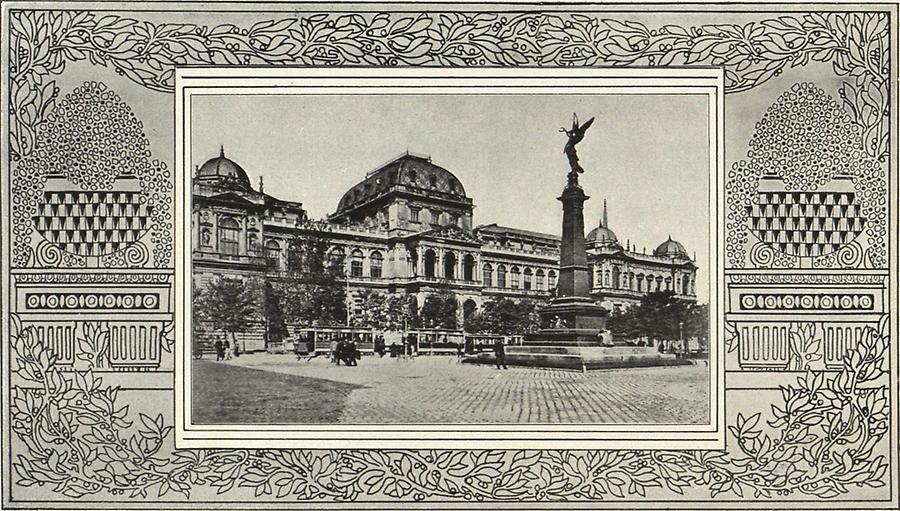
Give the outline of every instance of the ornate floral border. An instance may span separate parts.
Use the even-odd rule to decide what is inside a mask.
[[[12,316],[12,343],[16,376],[28,384],[13,389],[11,428],[28,451],[14,455],[15,485],[40,485],[71,498],[102,495],[161,498],[172,492],[189,497],[192,489],[208,485],[221,494],[243,488],[255,495],[298,500],[347,500],[371,498],[539,501],[607,499],[680,494],[691,488],[706,488],[711,498],[721,495],[760,498],[797,496],[831,498],[844,495],[854,486],[882,487],[889,460],[873,452],[888,430],[888,387],[877,383],[886,370],[887,317],[848,356],[839,374],[809,372],[781,390],[782,400],[771,406],[771,420],[762,422],[763,412],[736,418],[728,429],[734,438],[731,451],[396,451],[174,450],[163,416],[133,415],[121,401],[118,388],[107,386],[89,370],[63,373],[54,366],[55,356]],[[270,65],[489,66],[711,65],[724,67],[728,93],[742,92],[766,82],[786,68],[829,61],[837,75],[849,77],[840,95],[864,137],[866,154],[884,163],[888,153],[888,37],[886,13],[842,13],[784,16],[751,23],[649,28],[641,23],[577,14],[522,13],[312,14],[257,22],[250,27],[147,22],[116,15],[69,11],[12,11],[10,18],[11,160],[16,161],[32,153],[36,134],[59,94],[52,76],[61,74],[68,62],[84,60],[109,68],[152,91],[171,92],[176,64]]]

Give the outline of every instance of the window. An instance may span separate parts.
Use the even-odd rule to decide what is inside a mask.
[[[363,274],[363,253],[358,249],[354,249],[351,254],[350,271],[350,275],[356,277],[361,277]]]
[[[268,240],[265,244],[265,252],[267,264],[270,268],[276,268],[281,266],[281,247],[277,240]]]
[[[456,267],[457,259],[455,253],[451,252],[447,252],[444,256],[444,278],[447,279],[451,279],[451,280],[456,278]]]
[[[486,263],[483,267],[483,287],[492,287],[493,283],[493,270],[492,265]]]
[[[219,251],[224,254],[235,255],[239,254],[239,240],[240,228],[237,222],[231,218],[223,218],[219,223]]]
[[[417,173],[415,169],[409,171],[409,178],[410,182],[412,185],[416,185],[417,179]]]
[[[515,289],[519,289],[519,282],[520,272],[519,268],[514,266],[510,272],[511,276],[510,281],[511,279],[511,287]]]
[[[545,290],[545,275],[543,269],[538,269],[535,275],[535,289],[540,290]]]
[[[620,270],[618,266],[614,266],[612,269],[612,276],[611,281],[612,287],[618,289],[620,286],[621,275],[620,274]]]
[[[429,184],[432,189],[436,188],[437,186],[437,180],[436,176],[432,175],[429,175]]]
[[[468,281],[474,281],[475,263],[476,265],[475,258],[470,254],[466,254],[463,259],[463,280]]]
[[[523,283],[524,287],[525,290],[529,290],[532,289],[532,271],[529,267],[524,270],[524,279]]]
[[[548,274],[548,282],[549,288],[554,289],[557,285],[557,275],[555,271],[551,270]]]
[[[382,254],[378,251],[373,251],[370,256],[370,277],[380,278],[382,275],[383,258]]]
[[[415,222],[419,222],[420,220],[420,209],[418,208],[410,208],[410,221]]]
[[[339,247],[334,247],[331,251],[328,258],[330,267],[336,270],[343,270],[345,255],[343,248]]]
[[[498,266],[497,273],[497,287],[502,288],[506,288],[506,271],[505,267],[501,265],[502,266]]]
[[[424,276],[430,278],[435,277],[436,255],[434,251],[428,248],[424,254]]]

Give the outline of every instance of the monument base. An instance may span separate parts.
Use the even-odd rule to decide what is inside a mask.
[[[658,353],[657,348],[633,346],[580,346],[572,345],[524,346],[507,346],[506,351],[506,365],[513,366],[552,368],[582,371],[593,370],[642,367],[690,365],[690,361],[671,354]],[[496,364],[496,357],[491,351],[464,358],[463,363],[492,365]]]
[[[593,302],[590,298],[580,297],[561,297],[553,300],[551,304],[540,311],[541,323],[550,327],[541,331],[566,330],[594,330],[598,333],[605,328],[607,317],[610,311]]]

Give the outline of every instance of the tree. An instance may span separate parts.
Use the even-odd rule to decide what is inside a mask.
[[[528,299],[517,300],[501,297],[489,300],[484,303],[480,314],[471,321],[470,331],[508,335],[521,335],[532,331],[539,327],[538,310],[542,302]]]
[[[195,304],[195,317],[214,325],[215,329],[224,331],[233,341],[236,333],[245,332],[254,318],[258,318],[260,306],[260,291],[258,282],[237,278],[215,277],[203,288],[197,297]]]
[[[419,312],[420,320],[422,326],[430,328],[439,328],[453,330],[458,328],[457,314],[458,308],[458,304],[455,295],[448,291],[440,291],[442,292],[427,295]]]
[[[358,295],[359,305],[359,311],[351,320],[351,325],[356,326],[381,330],[403,330],[406,326],[413,327],[418,326],[413,297],[409,295],[395,295],[373,290],[365,290]]]
[[[699,305],[676,297],[672,291],[651,292],[641,298],[640,303],[623,311],[614,311],[608,316],[607,327],[614,335],[632,339],[645,336],[655,340],[665,339],[670,340],[693,337],[704,338],[708,337],[708,305]]]
[[[346,312],[347,293],[342,260],[328,259],[326,242],[313,231],[307,231],[297,235],[289,241],[286,254],[286,270],[273,285],[273,295],[277,296],[284,314],[285,319],[289,322],[311,325],[328,325],[345,324],[347,319]]]

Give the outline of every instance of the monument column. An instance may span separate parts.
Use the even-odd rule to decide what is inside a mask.
[[[563,205],[562,238],[560,253],[560,261],[557,292],[558,298],[573,297],[589,297],[591,280],[588,269],[584,235],[583,204],[589,197],[585,195],[581,186],[566,186],[559,198]]]

